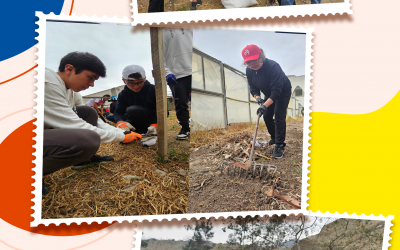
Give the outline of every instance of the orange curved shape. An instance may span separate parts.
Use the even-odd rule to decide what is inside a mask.
[[[38,66],[37,64],[28,70],[22,73],[21,74],[14,77],[8,80],[1,82],[0,81],[0,85],[13,80],[29,72]]]
[[[35,137],[33,119],[18,128],[6,138],[0,145],[0,151],[4,157],[2,157],[2,173],[0,176],[0,197],[2,197],[2,206],[0,206],[0,218],[10,224],[23,230],[39,234],[57,236],[69,236],[80,235],[98,231],[111,225],[107,222],[101,224],[95,223],[90,224],[84,223],[80,225],[74,224],[69,225],[63,224],[56,226],[52,224],[48,226],[41,225],[34,228],[30,227],[30,222],[34,220],[31,216],[33,203],[31,199],[35,196],[31,193],[34,189],[31,184],[35,181],[32,177],[34,173],[32,170],[35,165],[32,162],[34,158],[32,154],[35,149],[31,146],[35,144],[33,137]]]

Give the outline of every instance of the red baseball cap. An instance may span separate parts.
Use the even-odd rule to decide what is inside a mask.
[[[244,59],[244,64],[249,61],[253,60],[257,60],[262,52],[260,48],[256,45],[250,44],[252,45],[247,45],[242,51],[242,56]]]

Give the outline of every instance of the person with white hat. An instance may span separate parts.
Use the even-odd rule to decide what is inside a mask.
[[[118,100],[114,114],[114,118],[116,122],[116,126],[127,131],[134,131],[140,134],[148,133],[149,134],[157,134],[157,128],[156,99],[155,90],[155,86],[146,80],[146,74],[144,68],[138,65],[129,65],[124,68],[122,74],[122,80],[126,86],[124,88],[118,95]]]
[[[192,57],[193,35],[193,30],[180,28],[163,28],[164,58],[165,70],[167,83],[171,91],[174,98],[174,102],[177,118],[182,129],[176,137],[176,139],[181,140],[187,139],[190,134],[189,117],[189,108],[188,104],[191,92],[192,70]]]
[[[274,158],[281,158],[285,152],[286,122],[286,114],[291,95],[291,90],[292,86],[290,81],[281,68],[279,64],[272,60],[266,58],[263,50],[256,45],[247,45],[242,51],[242,56],[244,60],[244,64],[247,66],[246,70],[246,74],[251,94],[257,101],[260,106],[257,111],[257,115],[260,114],[263,116],[267,129],[271,137],[268,145],[276,145],[272,156]],[[260,96],[260,91],[264,93],[265,98],[263,100]]]

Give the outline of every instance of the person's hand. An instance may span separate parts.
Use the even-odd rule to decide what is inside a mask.
[[[168,84],[173,84],[175,83],[176,85],[177,81],[176,76],[174,74],[170,74],[166,76],[166,79]]]
[[[259,115],[261,116],[263,115],[266,114],[267,110],[267,107],[265,105],[261,105],[260,108],[257,109],[257,115],[261,114]]]
[[[147,134],[157,134],[157,124],[151,124],[148,128],[146,135]]]
[[[142,136],[140,134],[133,132],[126,131],[124,132],[125,136],[124,141],[123,139],[122,143],[128,143],[140,140],[142,139]]]
[[[129,123],[125,121],[119,121],[118,123],[117,121],[116,127],[126,131],[135,131],[136,129]]]
[[[256,100],[259,105],[262,105],[264,102],[262,98],[261,97],[257,97]]]

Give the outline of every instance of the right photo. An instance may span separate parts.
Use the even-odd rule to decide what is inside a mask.
[[[307,61],[307,33],[267,31],[254,31],[194,29],[193,40],[191,110],[191,142],[189,184],[189,204],[188,213],[197,213],[301,209],[303,165],[304,159],[309,159],[305,156],[308,135],[303,132],[304,124],[308,124],[309,96],[310,85],[306,83]]]

